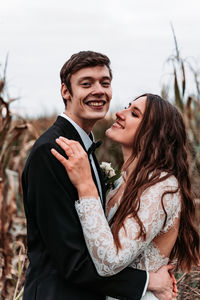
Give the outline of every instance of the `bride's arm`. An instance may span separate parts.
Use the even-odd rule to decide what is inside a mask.
[[[69,160],[64,159],[60,156],[56,156],[56,153],[53,153],[63,164],[66,168],[67,172],[78,191],[80,200],[76,202],[76,209],[78,213],[83,230],[84,235],[87,246],[98,273],[102,276],[110,276],[119,272],[131,263],[155,237],[161,230],[163,226],[165,218],[165,214],[162,207],[161,198],[165,185],[164,181],[153,186],[148,189],[142,194],[141,199],[140,207],[138,215],[144,226],[146,231],[146,242],[142,238],[138,238],[138,234],[140,229],[139,225],[133,217],[127,217],[124,223],[124,227],[120,229],[119,234],[120,242],[122,247],[117,251],[112,233],[103,211],[101,203],[95,186],[92,180],[85,155],[77,143],[68,141],[67,146],[62,145],[65,149],[65,151],[69,157]],[[167,194],[164,198],[164,206],[169,218],[173,221],[173,216],[177,218],[176,208],[179,202],[179,193]],[[168,184],[167,189],[170,189]]]
[[[161,203],[161,193],[160,186],[158,183],[147,190],[141,197],[140,209],[138,215],[143,223],[146,231],[146,242],[142,238],[138,238],[138,234],[140,229],[138,224],[133,217],[127,217],[124,223],[124,228],[122,227],[119,232],[119,236],[121,247],[117,252],[112,232],[106,219],[99,199],[88,197],[79,199],[76,203],[76,209],[78,213],[83,230],[84,235],[87,246],[98,273],[102,276],[110,276],[119,272],[131,263],[145,248],[162,229],[165,217],[165,215]],[[168,216],[172,216],[175,211],[172,211],[173,205],[179,203],[178,194],[169,194],[163,198],[165,198],[164,203]]]

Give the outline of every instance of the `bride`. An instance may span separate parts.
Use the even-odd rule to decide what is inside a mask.
[[[77,189],[79,197],[75,205],[82,227],[87,246],[98,273],[102,276],[110,276],[119,272],[128,265],[132,267],[149,271],[156,271],[162,266],[168,264],[169,260],[176,260],[177,266],[188,272],[193,265],[198,265],[200,249],[199,242],[199,236],[194,224],[195,210],[191,190],[191,186],[188,171],[188,166],[186,148],[186,132],[182,117],[175,107],[157,95],[145,94],[131,102],[128,107],[116,114],[116,122],[105,132],[109,138],[121,144],[124,158],[121,178],[115,184],[115,188],[111,190],[107,197],[106,212],[107,218],[105,217],[95,184],[92,179],[90,166],[87,154],[79,143],[65,138],[60,137],[57,142],[64,150],[68,157],[67,160],[52,148],[52,153],[65,167],[72,182]],[[142,299],[158,299],[153,293],[147,292]]]

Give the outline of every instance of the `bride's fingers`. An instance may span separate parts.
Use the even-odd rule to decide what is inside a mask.
[[[176,293],[178,292],[177,287],[177,283],[175,277],[173,273],[171,273],[171,275],[173,282],[173,292]]]
[[[72,147],[64,142],[59,138],[60,139],[56,139],[56,143],[63,149],[68,157],[72,157],[74,155],[74,151],[73,151]]]
[[[178,294],[178,292],[173,292],[172,294],[172,298],[175,299],[177,298]]]
[[[79,155],[84,154],[85,152],[83,148],[79,142],[73,140],[69,140],[69,139],[63,137],[59,137],[59,141],[60,140],[70,147],[71,147],[71,148],[73,152],[76,156]]]
[[[69,141],[71,141],[66,138],[62,136],[59,136],[59,139],[63,141],[64,143],[68,144]]]
[[[68,162],[66,158],[64,157],[53,148],[52,147],[51,152],[63,165],[67,170],[68,164]]]

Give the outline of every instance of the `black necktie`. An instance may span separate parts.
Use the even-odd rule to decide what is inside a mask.
[[[87,154],[88,152],[88,156],[93,153],[96,149],[97,148],[102,144],[102,141],[100,140],[95,143],[94,141],[92,144],[89,148]]]

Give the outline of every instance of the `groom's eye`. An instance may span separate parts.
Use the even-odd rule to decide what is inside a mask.
[[[110,81],[104,81],[101,83],[103,87],[110,87]]]
[[[82,81],[81,86],[85,87],[89,87],[91,85],[90,82],[83,82]]]

